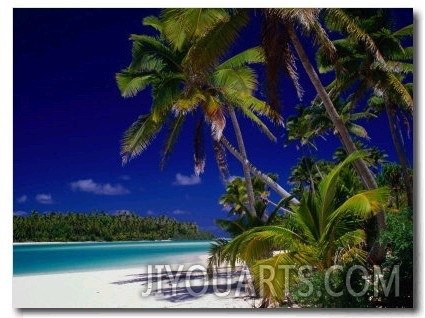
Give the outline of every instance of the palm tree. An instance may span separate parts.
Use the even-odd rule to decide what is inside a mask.
[[[343,120],[339,114],[330,97],[317,74],[306,53],[293,25],[295,24],[299,25],[303,31],[315,33],[316,41],[320,43],[330,58],[335,62],[334,65],[337,69],[339,66],[336,60],[335,48],[326,35],[319,22],[319,16],[320,10],[316,9],[271,9],[266,11],[266,14],[272,15],[278,17],[286,30],[287,36],[290,40],[299,58],[301,63],[325,108],[328,115],[344,147],[349,154],[358,151]],[[339,26],[340,29],[344,29],[359,41],[364,43],[368,51],[378,64],[386,68],[386,63],[381,54],[376,44],[367,32],[365,32],[343,9],[333,9],[325,10],[326,19],[332,23]],[[376,219],[377,229],[369,232],[375,242],[370,251],[370,261],[374,263],[381,263],[385,258],[385,248],[377,243],[379,236],[379,232],[386,227],[385,214],[382,209],[376,213]],[[353,162],[355,168],[367,189],[377,189],[377,184],[374,175],[370,170],[364,160],[360,159]]]
[[[357,150],[347,128],[314,69],[298,37],[293,25],[299,26],[307,33],[312,33],[316,42],[320,43],[330,56],[335,57],[335,49],[319,21],[320,9],[266,9],[262,11],[267,19],[264,31],[266,45],[265,50],[267,65],[278,65],[283,62],[282,68],[294,80],[299,96],[301,95],[294,65],[294,59],[290,47],[291,42],[309,78],[323,103],[327,113],[347,152],[351,153]],[[200,28],[204,31],[201,44],[216,49],[204,50],[200,45],[194,50],[196,58],[202,55],[202,59],[189,62],[190,70],[194,72],[196,78],[201,78],[205,72],[224,51],[229,47],[229,43],[237,36],[238,27],[246,16],[243,10],[237,9],[232,12],[228,19],[221,19],[217,28]],[[372,38],[341,9],[326,9],[327,19],[350,31],[353,35],[366,44],[367,49],[381,65],[385,65],[385,61]],[[374,176],[365,163],[361,158],[353,163],[367,189],[375,189],[377,185]],[[185,19],[185,14],[181,10],[180,14],[171,14],[170,24],[172,20],[180,21],[185,20],[183,30],[198,30],[198,19]],[[385,215],[383,211],[379,211],[376,216],[379,237],[379,231],[385,228]],[[379,247],[375,250],[377,255],[373,255],[377,263],[385,257],[384,249]],[[273,84],[269,94],[273,97],[277,90],[277,85]],[[271,67],[273,72],[277,72],[279,68]],[[267,76],[276,80],[278,76]],[[273,59],[277,59],[278,63],[273,63]],[[272,102],[278,98],[269,98]],[[276,45],[279,45],[276,52]]]
[[[249,214],[246,206],[248,202],[245,182],[241,178],[237,177],[228,184],[226,188],[226,192],[221,196],[219,202],[228,212],[228,219],[216,219],[215,222],[233,238],[252,228],[260,226],[276,224],[285,217],[278,213],[283,211],[285,215],[294,213],[286,208],[292,197],[282,199],[277,205],[269,199],[269,192],[265,183],[258,177],[254,176],[252,180],[256,199],[255,206],[257,215],[254,217]],[[211,276],[215,268],[221,264],[223,250],[228,243],[228,239],[217,239],[211,244],[208,261],[208,271]],[[273,206],[273,210],[268,215],[267,208],[269,204]],[[271,174],[267,175],[274,180],[278,179],[276,175]]]
[[[368,32],[386,61],[383,63],[377,60],[364,43],[357,38],[350,35],[331,20],[328,26],[342,33],[347,37],[333,41],[337,51],[338,62],[342,67],[335,69],[336,79],[329,87],[335,95],[351,89],[355,86],[355,92],[352,99],[353,108],[355,107],[359,98],[372,90],[374,94],[369,99],[370,108],[380,111],[384,109],[387,115],[391,136],[402,168],[404,180],[408,195],[408,203],[411,207],[413,203],[413,192],[411,181],[408,176],[406,159],[396,132],[394,119],[398,110],[411,117],[413,104],[412,94],[409,90],[411,84],[403,85],[403,80],[407,74],[413,74],[413,47],[403,47],[402,39],[413,36],[413,25],[409,25],[393,32],[389,28],[389,20],[383,10],[373,11],[372,15],[363,10],[346,10],[351,19],[356,19],[362,28]],[[319,49],[317,59],[320,65],[319,70],[326,72],[334,70],[335,61],[330,60],[325,51]]]
[[[228,219],[216,219],[215,221],[219,226],[233,237],[252,227],[267,224],[276,220],[278,211],[291,214],[293,212],[285,208],[291,199],[290,197],[282,200],[277,204],[269,199],[270,192],[265,183],[259,177],[255,176],[252,178],[255,197],[255,209],[257,214],[254,217],[249,214],[247,192],[245,181],[239,177],[237,177],[227,184],[225,193],[220,197],[219,202],[223,207],[223,209],[228,211]],[[269,173],[268,177],[277,181],[277,176]],[[267,209],[269,205],[274,209],[269,215]]]
[[[263,58],[261,49],[257,48],[249,49],[232,57],[219,65],[215,65],[213,70],[201,76],[187,70],[195,50],[203,39],[192,35],[181,42],[179,49],[174,49],[167,39],[171,36],[167,29],[168,25],[153,17],[149,17],[144,20],[146,24],[156,27],[161,32],[159,38],[137,35],[132,35],[133,45],[133,60],[128,68],[117,74],[117,83],[124,97],[134,96],[148,85],[152,86],[153,102],[150,113],[141,116],[125,133],[122,145],[123,163],[141,153],[164,126],[169,122],[169,134],[164,149],[162,163],[172,150],[181,128],[183,122],[188,114],[195,114],[201,111],[210,125],[212,137],[216,143],[221,140],[226,122],[225,114],[228,112],[232,121],[239,148],[239,153],[242,158],[243,168],[248,194],[250,215],[256,215],[252,185],[246,153],[239,125],[237,121],[234,108],[236,108],[258,125],[263,132],[274,141],[274,136],[257,115],[264,115],[269,116],[282,123],[280,116],[273,111],[267,104],[253,96],[257,83],[254,71],[245,64],[262,62]],[[200,174],[203,170],[205,159],[202,153],[195,152],[195,172]],[[195,147],[198,143],[199,139],[195,137]],[[225,14],[223,10],[218,10],[220,14]],[[223,154],[216,157],[223,158]],[[214,148],[219,150],[223,148]]]
[[[302,156],[299,160],[296,166],[291,168],[291,173],[288,180],[289,184],[296,186],[292,192],[296,195],[301,196],[304,191],[314,191],[317,185],[324,177],[329,171],[333,165],[331,162],[327,162],[322,160],[316,161],[313,157]]]
[[[295,140],[299,140],[301,145],[302,146],[307,145],[312,147],[317,150],[314,140],[319,137],[320,137],[326,140],[326,136],[329,132],[335,133],[334,127],[325,110],[316,100],[310,106],[306,107],[299,105],[296,106],[297,114],[288,117],[286,121],[287,135],[288,133],[286,145]],[[365,139],[370,139],[365,128],[356,122],[363,119],[368,119],[376,117],[376,115],[368,110],[354,113],[352,110],[352,102],[344,102],[341,98],[334,102],[338,112],[344,124],[352,135]]]
[[[398,211],[401,205],[401,198],[405,190],[407,198],[407,191],[405,185],[403,181],[402,170],[401,165],[391,162],[384,165],[378,177],[378,181],[382,184],[387,185],[390,189],[391,198],[390,207],[395,200],[395,206]]]
[[[285,286],[285,272],[278,266],[294,266],[290,272],[291,276],[295,275],[301,266],[308,265],[319,271],[324,271],[333,265],[349,263],[354,260],[365,261],[367,253],[362,248],[366,240],[366,234],[362,227],[362,223],[380,210],[387,200],[388,192],[387,188],[378,188],[358,193],[345,200],[340,199],[337,192],[339,180],[339,175],[342,169],[354,161],[365,156],[365,152],[360,151],[349,155],[344,161],[333,169],[319,184],[315,191],[304,192],[299,206],[291,207],[295,212],[284,225],[272,225],[256,227],[239,235],[225,246],[220,255],[220,261],[225,262],[230,262],[233,267],[238,260],[246,262],[251,269],[257,289],[262,291],[265,302],[282,300],[289,286]],[[262,274],[265,267],[273,271],[274,277],[269,284],[260,285],[263,280]],[[266,252],[274,252],[274,256],[263,259]]]

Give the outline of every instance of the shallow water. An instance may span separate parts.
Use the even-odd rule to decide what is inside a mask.
[[[90,270],[96,270],[116,268],[125,268],[151,264],[165,264],[171,262],[180,255],[192,253],[197,254],[207,254],[211,241],[143,241],[141,242],[92,242],[70,243],[38,243],[14,244],[13,249],[13,275],[43,274],[81,271]]]

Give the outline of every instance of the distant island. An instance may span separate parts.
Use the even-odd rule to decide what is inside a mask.
[[[104,212],[82,213],[57,213],[53,212],[44,214],[40,214],[33,210],[30,216],[13,216],[13,242],[66,242],[89,241],[125,241],[148,240],[210,240],[216,237],[209,232],[200,230],[198,226],[195,222],[180,222],[165,215],[157,217],[150,216],[142,217],[134,213],[123,213],[116,215],[110,215]]]

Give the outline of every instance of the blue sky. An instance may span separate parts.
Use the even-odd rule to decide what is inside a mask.
[[[121,97],[115,82],[115,73],[126,67],[131,60],[131,42],[127,39],[131,33],[149,33],[150,29],[141,25],[142,18],[160,11],[149,9],[14,9],[13,151],[13,212],[18,216],[34,210],[41,212],[59,211],[88,212],[96,210],[112,213],[129,209],[142,216],[166,214],[182,221],[195,221],[203,228],[218,233],[212,220],[227,216],[217,201],[224,190],[208,138],[206,138],[207,162],[204,174],[195,178],[193,170],[193,125],[190,121],[185,124],[182,135],[164,170],[159,167],[163,139],[160,134],[143,154],[122,167],[120,153],[120,140],[125,129],[142,113],[150,108],[150,96],[148,91],[134,98],[125,99]],[[250,123],[240,119],[249,159],[264,172],[278,172],[283,187],[290,189],[286,181],[291,167],[304,152],[292,146],[283,148],[284,130],[276,131],[279,141],[273,144]],[[371,145],[377,145],[388,153],[390,160],[395,160],[394,150],[388,130],[387,119],[383,116],[368,126]],[[259,27],[253,23],[243,34],[234,51],[253,45],[259,38]],[[313,154],[318,158],[329,158],[339,143],[332,135],[319,143],[320,152]],[[285,117],[292,113],[297,100],[294,88],[288,84],[283,100]],[[243,175],[240,166],[228,153],[229,168],[232,175]],[[305,101],[311,99],[312,89],[299,65],[302,84],[306,92]],[[407,147],[412,158],[412,139]],[[232,135],[230,123],[224,133]],[[402,11],[403,18],[409,17],[409,11]],[[325,85],[330,78],[322,77]],[[260,70],[260,82],[264,77]]]

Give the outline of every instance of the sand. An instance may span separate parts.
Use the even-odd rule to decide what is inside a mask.
[[[250,295],[252,288],[247,270],[239,266],[235,272],[228,267],[223,267],[214,275],[214,279],[207,280],[205,273],[207,255],[196,256],[189,254],[175,260],[174,264],[170,264],[167,268],[158,266],[132,268],[39,275],[13,276],[13,308],[20,308],[251,308],[260,302]],[[162,272],[158,273],[160,267]]]

